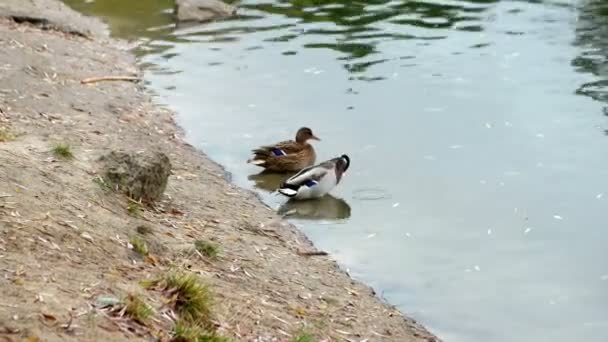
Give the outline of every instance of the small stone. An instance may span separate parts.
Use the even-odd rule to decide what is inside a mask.
[[[106,295],[102,295],[97,298],[96,302],[96,306],[99,308],[103,308],[116,305],[120,303],[119,299],[113,296]]]
[[[178,21],[190,21],[205,22],[230,17],[236,14],[236,7],[225,3],[219,0],[176,0],[175,7],[175,11]]]

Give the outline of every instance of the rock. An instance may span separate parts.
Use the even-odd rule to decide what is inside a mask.
[[[176,0],[176,7],[175,11],[178,21],[194,21],[203,22],[231,17],[236,14],[236,7],[225,3],[219,0]]]
[[[127,195],[136,200],[141,200],[144,202],[153,202],[160,199],[166,187],[168,178],[171,172],[171,164],[168,156],[161,152],[154,153],[150,152],[140,153],[129,153],[113,151],[99,159],[103,164],[101,173],[105,181],[110,183],[112,187],[124,191]]]
[[[113,296],[109,295],[102,295],[98,296],[96,301],[96,305],[98,308],[102,308],[114,306],[120,304],[121,301],[117,298]]]

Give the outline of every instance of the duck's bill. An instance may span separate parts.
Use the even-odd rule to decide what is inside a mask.
[[[311,138],[311,139],[319,141],[321,141],[321,139],[313,135]]]

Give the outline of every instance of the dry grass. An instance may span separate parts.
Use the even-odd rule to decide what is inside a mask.
[[[63,143],[56,143],[51,150],[51,151],[56,158],[65,159],[72,159],[74,156],[72,151],[70,145]]]
[[[207,326],[211,326],[211,317],[212,295],[208,287],[200,281],[199,277],[193,273],[185,273],[177,272],[167,275],[164,280],[166,288],[172,295],[169,297],[174,299],[175,307],[181,318],[191,322],[200,322]]]
[[[136,217],[140,217],[143,211],[142,205],[138,202],[134,200],[130,199],[129,198],[129,203],[127,206],[127,210],[130,215]]]
[[[188,322],[195,322],[207,328],[212,327],[212,294],[207,285],[202,282],[196,274],[187,272],[174,271],[167,274],[161,279],[141,281],[139,284],[143,287],[148,288],[154,288],[162,290],[172,303],[177,313],[182,320]]]
[[[203,255],[208,257],[211,258],[217,258],[218,255],[220,251],[220,249],[219,245],[214,243],[202,240],[197,240],[194,242],[195,248],[196,250]]]
[[[94,178],[93,181],[95,183],[105,192],[112,190],[112,185],[100,176],[98,176]]]
[[[314,336],[309,333],[305,331],[301,331],[294,336],[293,341],[294,342],[315,342],[315,340]]]
[[[153,310],[144,300],[140,295],[129,294],[124,301],[125,305],[125,314],[132,318],[134,320],[142,324],[147,324],[148,320],[153,314]]]
[[[198,325],[181,320],[175,323],[173,330],[173,335],[172,342],[228,342],[229,340],[227,337],[220,336],[213,332],[210,332],[204,328]]]
[[[8,129],[0,127],[0,142],[7,142],[15,139],[15,137]]]
[[[144,239],[143,239],[139,236],[135,235],[131,237],[129,243],[133,246],[133,250],[139,254],[143,256],[145,256],[149,255],[149,250],[147,244]]]

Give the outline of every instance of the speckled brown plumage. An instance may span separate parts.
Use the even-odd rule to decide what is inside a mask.
[[[298,130],[295,140],[284,141],[271,145],[262,146],[252,151],[254,155],[248,162],[261,167],[270,172],[296,172],[314,164],[316,160],[316,153],[313,146],[306,142],[311,139],[315,140],[319,140],[308,127],[303,127]]]

